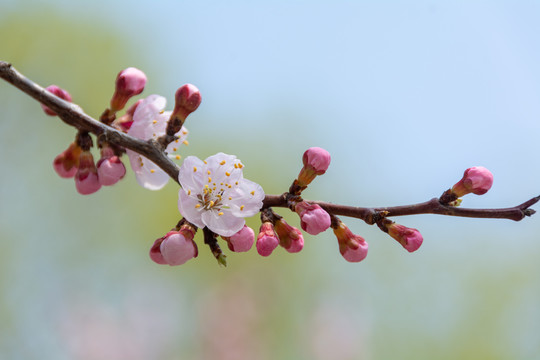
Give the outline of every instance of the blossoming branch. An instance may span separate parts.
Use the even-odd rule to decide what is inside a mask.
[[[164,187],[170,178],[179,183],[178,209],[182,217],[176,226],[164,236],[155,240],[150,249],[150,258],[158,264],[179,265],[198,256],[198,247],[194,239],[197,229],[203,230],[204,241],[220,264],[226,265],[225,256],[218,242],[218,236],[226,243],[230,251],[241,252],[250,250],[256,241],[256,251],[263,256],[269,256],[279,245],[292,254],[301,251],[305,245],[302,231],[287,223],[273,208],[287,208],[298,214],[302,230],[314,236],[332,228],[337,240],[339,252],[348,262],[360,262],[368,255],[368,244],[364,238],[353,233],[338,216],[358,218],[370,225],[376,225],[409,252],[418,251],[424,239],[419,231],[394,222],[390,217],[419,214],[435,214],[464,217],[509,219],[518,221],[535,213],[530,207],[540,200],[540,195],[514,207],[498,209],[472,209],[460,207],[464,195],[471,194],[482,195],[492,187],[493,176],[488,169],[478,166],[468,168],[461,179],[439,197],[422,203],[402,206],[371,208],[342,205],[303,199],[303,193],[314,180],[328,170],[331,160],[330,154],[322,148],[313,147],[306,150],[302,158],[303,166],[287,191],[279,195],[266,195],[260,185],[243,177],[244,164],[233,155],[219,153],[202,160],[194,156],[187,156],[179,166],[175,161],[183,160],[179,150],[187,143],[188,130],[184,124],[189,115],[199,107],[202,98],[198,89],[192,84],[182,85],[175,94],[175,104],[172,111],[165,111],[167,99],[156,94],[136,101],[124,111],[128,103],[133,97],[142,93],[147,81],[146,75],[138,69],[128,68],[118,74],[109,107],[105,109],[98,121],[86,114],[76,105],[68,92],[55,85],[43,88],[17,72],[9,63],[0,61],[0,77],[40,102],[45,113],[50,116],[56,116],[77,129],[75,140],[53,160],[53,168],[61,178],[73,178],[77,192],[84,195],[92,194],[102,187],[115,185],[126,175],[126,169],[122,157],[125,152],[138,183],[146,189],[158,190]],[[260,213],[261,224],[257,237],[253,230],[245,225],[245,218],[253,216]],[[96,163],[91,150],[95,142],[90,133],[95,135],[100,157]]]

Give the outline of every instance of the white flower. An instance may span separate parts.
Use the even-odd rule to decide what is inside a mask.
[[[264,192],[261,186],[249,180],[243,178],[243,165],[235,156],[219,153],[203,161],[191,155],[185,159],[179,171],[179,181],[182,187],[179,192],[179,200],[178,204],[180,213],[190,222],[200,228],[207,227],[216,234],[229,237],[241,230],[245,223],[244,218],[255,215],[263,205]]]
[[[167,125],[171,112],[163,112],[167,101],[164,97],[157,95],[150,95],[138,105],[133,115],[133,122],[127,134],[142,140],[156,139],[165,134]],[[135,152],[127,150],[130,163],[139,184],[144,187],[151,190],[158,190],[165,186],[169,180],[169,176],[155,164],[146,158]],[[186,139],[188,133],[187,128],[183,127],[176,135],[180,138],[168,145],[166,151],[169,155],[176,150]]]

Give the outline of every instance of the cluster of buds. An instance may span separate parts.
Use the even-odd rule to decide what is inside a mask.
[[[166,99],[156,94],[137,101],[121,116],[117,117],[118,112],[123,110],[129,100],[143,91],[147,80],[146,75],[138,69],[131,67],[120,72],[116,77],[115,88],[110,104],[100,117],[101,122],[123,132],[143,140],[162,139],[161,143],[171,158],[180,160],[180,155],[174,155],[180,144],[188,144],[186,139],[188,132],[183,126],[186,117],[198,107],[202,98],[197,88],[189,83],[180,87],[176,93],[176,104],[173,112],[164,112]],[[74,178],[77,190],[80,194],[87,195],[98,191],[101,187],[114,185],[126,175],[126,169],[121,158],[126,149],[109,143],[100,135],[97,142],[101,156],[96,165],[90,149],[94,145],[89,133],[81,131],[77,134],[76,141],[54,159],[53,167],[62,178]],[[128,150],[128,156],[138,182],[144,187],[153,190],[162,188],[167,182],[169,177],[155,164],[136,153]],[[71,94],[52,84],[47,90],[64,100],[71,101]],[[53,116],[58,115],[49,108],[42,105],[46,114]]]
[[[179,170],[178,181],[181,186],[178,195],[178,209],[183,218],[174,229],[155,241],[150,250],[150,258],[158,264],[181,265],[199,254],[194,238],[198,228],[203,229],[205,241],[220,264],[226,265],[225,256],[218,244],[219,235],[233,252],[247,252],[256,244],[257,253],[267,258],[279,245],[291,254],[303,250],[304,242],[303,232],[288,223],[269,206],[263,207],[265,195],[261,186],[243,177],[243,164],[233,155],[219,153],[202,160],[194,156],[187,156]],[[137,101],[118,117],[118,112],[124,109],[129,100],[143,91],[147,80],[143,72],[135,68],[127,68],[117,75],[114,92],[109,106],[99,118],[102,123],[139,139],[156,143],[170,158],[180,160],[181,156],[174,154],[182,143],[187,145],[187,129],[183,126],[187,116],[197,109],[202,101],[199,90],[191,84],[184,85],[175,92],[175,105],[173,111],[165,111],[166,99],[158,95],[152,95]],[[72,144],[54,159],[53,167],[62,178],[74,178],[77,191],[85,195],[98,191],[101,187],[114,185],[127,174],[121,157],[126,151],[138,183],[145,188],[153,190],[161,189],[168,181],[169,175],[151,161],[140,154],[109,143],[103,134],[96,139],[101,156],[96,165],[91,150],[94,142],[88,132],[80,130]],[[281,196],[288,208],[299,216],[301,229],[309,234],[317,236],[331,227],[337,239],[339,251],[348,262],[359,262],[366,258],[369,246],[364,238],[355,234],[335,215],[317,203],[303,200],[302,194],[317,176],[324,175],[330,166],[331,157],[327,150],[312,146],[302,156],[303,166],[287,192]],[[461,180],[439,198],[440,206],[459,206],[462,196],[470,193],[482,195],[492,187],[493,175],[486,168],[479,166],[467,169]],[[398,224],[386,217],[393,215],[386,211],[377,211],[364,221],[375,224],[410,252],[418,250],[424,240],[418,230]],[[255,232],[245,224],[245,219],[259,212],[262,223],[255,241]],[[68,92],[52,84],[47,90],[63,100],[71,103],[72,97]],[[46,115],[57,116],[54,110],[42,105]]]

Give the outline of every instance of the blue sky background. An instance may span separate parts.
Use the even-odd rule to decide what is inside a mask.
[[[137,65],[150,77],[145,94],[159,93],[171,99],[177,87],[189,81],[200,88],[204,102],[186,123],[191,132],[187,154],[206,157],[218,151],[236,154],[246,165],[246,177],[262,184],[267,193],[283,193],[298,172],[303,151],[310,146],[324,147],[333,155],[330,170],[312,185],[304,197],[362,206],[386,206],[420,202],[439,195],[461,177],[466,167],[482,165],[494,172],[494,186],[486,195],[465,197],[463,207],[510,207],[540,194],[539,136],[540,132],[540,3],[533,1],[347,1],[199,2],[162,1],[141,5],[123,1],[51,2],[0,0],[0,25],[15,45],[0,44],[0,59],[10,61],[26,75],[44,85],[65,85],[82,107],[97,118],[110,97],[114,77],[121,68]],[[71,141],[74,131],[42,115],[35,103],[3,83],[0,149],[4,169],[1,177],[1,314],[0,354],[9,358],[104,358],[218,358],[373,359],[396,358],[529,359],[540,351],[539,217],[535,216],[518,223],[505,220],[476,220],[425,215],[394,219],[423,233],[425,241],[418,253],[408,254],[379,230],[349,218],[344,221],[371,243],[369,257],[361,264],[347,264],[339,255],[332,233],[306,238],[306,249],[295,257],[279,252],[264,260],[256,254],[230,255],[230,268],[219,269],[201,244],[199,257],[181,268],[160,267],[148,261],[146,252],[153,241],[176,223],[176,187],[172,184],[158,194],[138,188],[132,175],[116,186],[89,197],[78,196],[70,182],[57,178],[49,163]],[[29,145],[19,148],[19,140],[29,136],[27,128],[12,120],[23,118],[35,126]],[[16,41],[22,35],[10,21],[23,24],[33,40]],[[53,36],[52,27],[58,27],[70,41]]]

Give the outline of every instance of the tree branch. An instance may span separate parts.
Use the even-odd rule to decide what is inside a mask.
[[[135,138],[104,124],[85,114],[79,106],[65,101],[54,95],[21,74],[6,62],[0,60],[0,77],[54,111],[65,123],[78,129],[90,132],[103,137],[109,142],[137,152],[152,161],[162,169],[174,180],[178,183],[179,167],[164,154],[163,147],[156,141],[143,141]],[[385,217],[389,217],[422,214],[434,214],[463,217],[508,219],[518,221],[536,212],[529,208],[540,200],[540,195],[514,207],[497,209],[476,209],[464,208],[442,205],[437,198],[418,204],[388,207],[365,208],[342,205],[319,201],[307,201],[318,204],[331,214],[357,218],[361,219],[371,225]],[[266,195],[263,207],[287,207],[287,196],[283,195]]]

